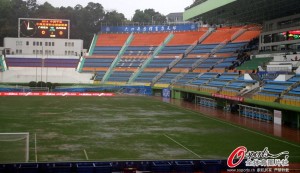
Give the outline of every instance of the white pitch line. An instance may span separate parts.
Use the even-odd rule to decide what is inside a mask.
[[[37,141],[36,132],[35,135],[35,158],[36,164],[38,160],[37,155]]]
[[[83,150],[87,161],[88,160],[89,160],[86,150],[85,149]]]
[[[186,147],[172,138],[165,134],[163,135],[177,144],[182,147],[186,150],[190,152],[199,158],[203,158],[196,153]]]
[[[274,140],[290,145],[294,147],[300,148],[300,145],[297,145],[280,139],[274,138],[276,137],[269,136],[259,132],[242,127],[239,126],[234,124],[229,123],[225,121],[219,120],[215,118],[210,117],[207,115],[203,113],[191,110],[187,108],[179,107],[173,104],[164,102],[162,102],[168,104],[174,107],[185,110],[189,112],[196,113],[198,117],[199,116],[204,117],[221,123],[225,124],[241,129],[258,135]]]
[[[283,140],[275,138],[275,137],[270,136],[257,132],[256,131],[241,127],[237,125],[232,124],[224,121],[218,120],[207,116],[203,116],[209,119],[217,121],[221,123],[229,125],[243,130],[252,133],[268,138],[274,140],[290,145],[294,147],[300,148],[300,145],[297,145]]]

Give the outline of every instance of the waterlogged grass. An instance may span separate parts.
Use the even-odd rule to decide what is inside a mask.
[[[289,160],[293,162],[300,162],[300,148],[299,144],[287,142],[282,139],[263,134],[209,118],[198,113],[186,110],[146,97],[0,97],[0,132],[30,132],[30,161],[50,162],[55,161],[76,161],[93,160],[100,161],[123,160],[149,160],[172,159],[226,159],[237,146],[246,146],[248,150],[260,151],[269,146],[270,153],[275,154],[285,151],[289,151]],[[6,154],[0,154],[0,162],[11,162]],[[0,147],[0,149],[8,151],[13,149]],[[36,136],[36,148],[35,145],[35,134]]]

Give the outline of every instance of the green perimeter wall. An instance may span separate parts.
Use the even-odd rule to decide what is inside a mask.
[[[178,99],[182,99],[181,94],[181,92],[179,91],[174,90],[172,93],[173,93],[173,98]]]
[[[247,98],[246,97],[245,101],[239,104],[243,104],[255,107],[255,106],[263,108],[268,109],[273,112],[275,110],[280,110],[282,113],[282,122],[284,122],[284,124],[294,128],[300,129],[300,107],[288,105],[272,102],[267,102],[255,100]],[[185,89],[181,88],[173,88],[171,91],[173,100],[174,99],[184,99],[188,96],[195,95],[201,96],[209,98],[212,98],[211,94],[209,93],[190,90]],[[237,103],[236,101],[226,100],[227,99],[216,98],[217,103],[219,107],[223,107],[227,102],[230,103]]]
[[[203,14],[207,12],[215,9],[228,4],[237,1],[235,0],[208,0],[198,5],[187,10],[183,13],[183,20],[189,20],[199,15]]]

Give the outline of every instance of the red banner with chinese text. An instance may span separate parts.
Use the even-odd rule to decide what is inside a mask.
[[[78,92],[0,92],[0,96],[95,96],[93,97],[98,96],[115,96],[115,94],[113,93],[98,93]]]
[[[213,93],[212,96],[214,97],[226,99],[231,100],[242,102],[244,101],[244,97],[234,96],[230,96],[221,94]]]

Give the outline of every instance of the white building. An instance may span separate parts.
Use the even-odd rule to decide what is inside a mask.
[[[5,65],[4,71],[0,73],[0,82],[19,83],[24,83],[32,81],[40,81],[56,83],[91,83],[92,74],[86,73],[81,73],[78,71],[81,65],[81,56],[86,52],[83,48],[83,40],[75,39],[67,39],[45,38],[14,38],[6,37],[4,40],[4,45],[5,53],[3,57],[1,57]],[[54,61],[57,65],[49,66],[49,61]],[[66,62],[72,61],[73,63],[71,67],[70,64],[61,65]],[[9,61],[12,61],[16,64],[9,63]],[[74,61],[77,62],[74,66]]]
[[[170,23],[180,23],[184,22],[183,17],[183,12],[180,12],[176,13],[171,13],[166,16],[167,18],[167,22]]]
[[[6,54],[25,55],[40,55],[71,56],[79,56],[83,53],[83,40],[77,39],[62,39],[40,38],[15,38],[7,37],[5,38],[4,39],[4,47],[6,50]]]

